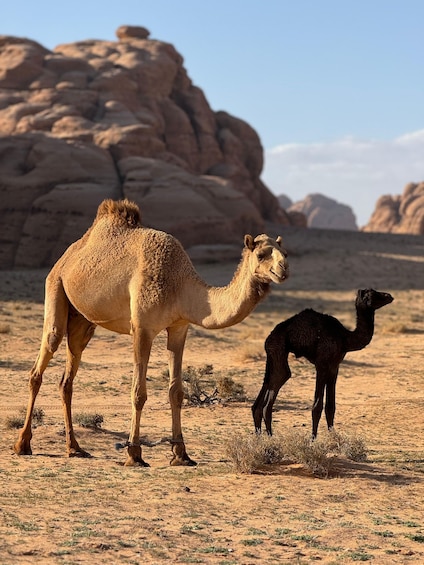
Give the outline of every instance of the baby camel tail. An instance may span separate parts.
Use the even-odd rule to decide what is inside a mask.
[[[281,244],[281,238],[273,239],[264,234],[254,237],[246,234],[240,263],[231,282],[226,287],[211,287],[200,278],[180,243],[168,233],[141,227],[139,206],[127,200],[119,201],[106,200],[99,207],[94,223],[82,238],[69,247],[53,267],[46,280],[44,328],[39,354],[30,374],[29,384],[30,392],[25,422],[14,448],[18,455],[31,455],[32,419],[34,404],[42,382],[43,373],[65,335],[67,344],[66,366],[60,385],[60,391],[64,414],[68,456],[83,457],[89,455],[79,445],[73,429],[71,407],[74,381],[83,352],[91,338],[97,325],[118,333],[132,335],[134,367],[131,395],[132,411],[126,465],[146,466],[141,453],[140,430],[141,413],[147,398],[146,373],[153,340],[162,330],[166,330],[169,368],[169,397],[171,409],[173,465],[195,465],[186,452],[181,423],[181,410],[183,395],[181,372],[183,352],[188,328],[191,323],[210,329],[224,328],[241,322],[268,293],[272,282],[280,284],[288,277],[287,254]]]
[[[304,357],[316,367],[316,384],[314,401],[312,409],[312,437],[316,438],[323,407],[324,392],[326,392],[325,412],[328,429],[332,429],[334,424],[336,383],[339,367],[347,352],[364,349],[370,342],[374,331],[374,316],[376,310],[392,302],[393,298],[390,294],[370,289],[358,290],[355,306],[357,315],[356,328],[352,331],[347,329],[334,317],[307,309],[277,325],[266,339],[265,348],[267,356],[264,382],[260,392],[252,408],[253,417],[256,431],[260,432],[263,419],[268,433],[272,436],[272,409],[279,390],[292,375],[288,362],[288,355],[291,351],[297,358]]]

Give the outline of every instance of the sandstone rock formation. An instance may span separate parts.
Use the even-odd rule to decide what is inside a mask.
[[[351,208],[332,199],[321,194],[310,194],[300,201],[288,205],[286,209],[287,214],[291,217],[293,223],[296,214],[303,214],[306,218],[306,223],[308,227],[314,228],[348,230],[354,231],[358,230],[355,216]],[[283,198],[279,196],[280,205],[284,204]]]
[[[307,218],[305,214],[296,210],[291,208],[293,204],[292,200],[287,196],[283,194],[277,196],[280,205],[282,209],[284,209],[290,221],[290,225],[298,227],[307,228]]]
[[[277,199],[260,180],[263,163],[263,151],[257,134],[247,123],[224,112],[212,112],[203,91],[192,83],[183,65],[183,59],[171,44],[149,38],[149,30],[140,27],[122,26],[117,31],[118,42],[91,40],[58,46],[52,51],[29,39],[0,36],[0,268],[50,266],[69,244],[79,237],[90,226],[98,204],[105,198],[131,198],[141,206],[143,224],[173,232],[186,247],[198,244],[239,242],[244,233],[263,231],[265,219],[288,226],[290,219],[280,207]]]
[[[424,182],[419,183],[410,183],[405,186],[403,194],[394,196],[388,195],[380,197],[368,224],[363,229],[363,231],[370,232],[397,233],[411,234],[420,235],[424,234]]]

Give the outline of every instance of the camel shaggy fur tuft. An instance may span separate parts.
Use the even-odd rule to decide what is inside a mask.
[[[94,223],[82,238],[71,245],[53,267],[46,280],[44,328],[39,354],[30,374],[29,384],[30,392],[25,422],[14,448],[16,453],[22,455],[31,455],[31,423],[34,404],[42,382],[43,373],[65,335],[67,339],[67,354],[65,370],[60,385],[64,415],[68,456],[84,456],[88,455],[79,445],[74,434],[71,409],[73,384],[83,352],[98,325],[115,332],[133,335],[134,369],[131,393],[132,413],[126,465],[146,465],[142,458],[140,439],[140,421],[142,410],[147,398],[146,375],[152,343],[159,332],[166,329],[170,379],[169,391],[172,419],[172,465],[195,465],[186,453],[181,424],[181,409],[183,394],[181,373],[183,352],[188,328],[191,323],[210,329],[224,328],[242,321],[269,292],[271,282],[282,283],[288,276],[287,252],[281,247],[281,237],[275,240],[264,234],[254,237],[247,235],[240,263],[231,282],[226,287],[213,287],[202,281],[180,243],[168,233],[141,227],[138,205],[125,200],[117,202],[107,200],[100,205]]]

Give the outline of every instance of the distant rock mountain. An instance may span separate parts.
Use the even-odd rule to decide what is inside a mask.
[[[397,233],[421,235],[424,234],[424,182],[419,183],[410,183],[405,186],[403,194],[394,196],[389,195],[381,196],[377,202],[375,209],[368,223],[363,229],[363,231],[370,232]]]
[[[285,195],[278,196],[279,203],[286,211],[290,218],[292,223],[295,223],[296,214],[302,214],[306,219],[306,226],[313,228],[348,230],[354,231],[358,230],[355,216],[351,208],[321,194],[310,194],[300,201],[294,203]]]
[[[263,163],[263,151],[258,135],[247,123],[224,112],[213,112],[200,88],[193,85],[183,65],[183,59],[171,44],[149,38],[149,31],[141,27],[122,26],[117,31],[118,41],[87,40],[58,46],[52,51],[29,39],[0,36],[0,268],[50,266],[69,244],[78,238],[91,224],[98,205],[105,198],[131,198],[141,206],[143,224],[174,233],[186,247],[198,244],[240,242],[244,233],[261,233],[266,220],[285,225],[290,225],[290,217],[279,207],[277,199],[260,180]]]

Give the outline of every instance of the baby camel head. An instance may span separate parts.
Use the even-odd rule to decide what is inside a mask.
[[[364,308],[369,309],[376,310],[390,303],[394,300],[392,296],[388,293],[382,292],[372,289],[360,289],[357,294],[356,303],[356,308]]]
[[[259,281],[263,283],[268,283],[273,282],[279,284],[288,278],[289,274],[289,268],[287,258],[287,251],[281,246],[282,239],[279,235],[276,240],[264,234],[254,237],[248,234],[244,238],[245,247],[250,251],[249,260],[250,273]]]

